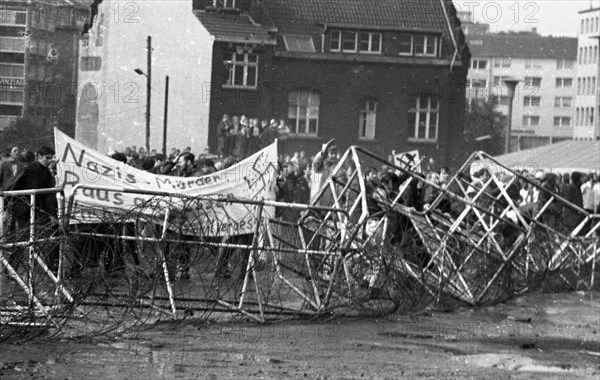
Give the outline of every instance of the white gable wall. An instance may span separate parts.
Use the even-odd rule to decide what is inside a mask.
[[[84,70],[80,61],[79,78],[78,115],[76,133],[77,139],[101,151],[115,150],[121,151],[127,146],[145,146],[146,77],[136,74],[133,70],[137,68],[147,72],[146,36],[152,36],[152,60],[151,127],[150,147],[160,152],[163,144],[163,119],[166,75],[170,75],[167,152],[174,146],[181,149],[191,145],[193,153],[202,153],[207,145],[208,134],[209,104],[205,91],[211,81],[213,39],[192,12],[192,0],[164,0],[133,2],[123,2],[106,0],[99,6],[99,12],[89,33],[89,44],[80,49],[81,56],[97,56],[102,58],[102,66],[100,71]],[[94,98],[90,86],[96,89],[98,96]]]

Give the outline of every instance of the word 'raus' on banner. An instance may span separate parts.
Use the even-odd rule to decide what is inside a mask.
[[[73,207],[70,211],[70,224],[98,223],[109,220],[125,220],[129,217],[162,224],[167,213],[169,225],[178,232],[191,235],[216,236],[248,234],[254,232],[256,207],[248,203],[233,203],[222,199],[241,199],[253,201],[274,200],[277,169],[277,141],[230,168],[201,177],[176,177],[153,174],[115,160],[86,146],[55,129],[55,143],[57,159],[58,186],[62,186],[67,200],[73,197]],[[271,207],[265,207],[263,213],[275,214]]]

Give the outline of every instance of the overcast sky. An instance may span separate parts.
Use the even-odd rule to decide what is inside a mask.
[[[454,0],[457,9],[466,11],[470,8],[476,21],[489,23],[491,32],[507,30],[530,30],[536,26],[539,34],[548,35],[576,36],[578,23],[578,12],[587,9],[592,5],[596,8],[600,7],[600,0],[538,0],[534,1],[524,0],[498,0],[494,1],[460,0]]]

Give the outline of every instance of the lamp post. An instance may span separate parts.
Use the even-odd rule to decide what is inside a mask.
[[[147,73],[138,68],[134,70],[138,75],[142,75],[146,77],[147,83],[147,92],[146,115],[146,129],[145,134],[146,142],[145,140],[146,151],[150,153],[150,129],[151,91],[151,54],[152,50],[151,45],[151,36],[147,36]]]
[[[510,153],[510,145],[512,125],[513,104],[515,93],[515,89],[520,80],[512,78],[507,78],[503,81],[507,87],[508,91],[509,102],[508,107],[508,117],[506,130],[505,141],[505,154]]]

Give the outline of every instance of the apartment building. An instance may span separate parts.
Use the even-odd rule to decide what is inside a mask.
[[[12,121],[21,117],[26,117],[40,124],[58,127],[70,134],[74,133],[75,121],[75,98],[77,83],[77,56],[79,35],[89,13],[89,1],[47,1],[1,0],[0,9],[0,130],[6,128]]]
[[[540,36],[534,29],[530,32],[508,33],[483,33],[466,35],[472,55],[468,76],[466,94],[468,100],[488,98],[493,95],[499,98],[499,110],[507,121],[509,97],[504,80],[510,78],[519,80],[514,97],[513,106],[511,151],[531,148],[572,138],[575,122],[573,118],[573,108],[577,87],[576,76],[577,38]]]
[[[576,92],[573,115],[574,123],[573,137],[576,139],[582,139],[587,140],[600,138],[600,131],[598,114],[600,111],[600,88],[599,90],[600,66],[599,48],[600,40],[600,7],[584,10],[579,12],[580,19],[578,31],[577,44],[577,70],[575,84]]]

